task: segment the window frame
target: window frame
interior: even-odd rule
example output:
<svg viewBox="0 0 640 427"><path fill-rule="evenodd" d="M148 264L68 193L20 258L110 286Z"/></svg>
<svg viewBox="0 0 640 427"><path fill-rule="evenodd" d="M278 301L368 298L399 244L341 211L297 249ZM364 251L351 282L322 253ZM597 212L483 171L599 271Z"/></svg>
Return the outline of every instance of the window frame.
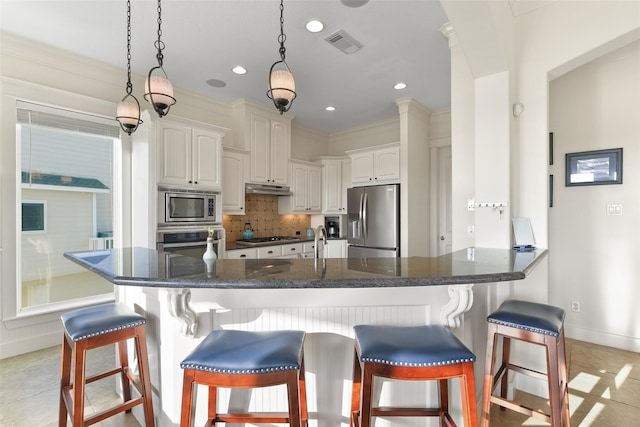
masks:
<svg viewBox="0 0 640 427"><path fill-rule="evenodd" d="M25 204L42 205L43 207L43 228L35 230L24 230L24 222L22 218L24 218L23 213L21 216L21 232L25 234L46 234L48 230L47 227L47 200L29 200L21 199L21 206L23 210Z"/></svg>

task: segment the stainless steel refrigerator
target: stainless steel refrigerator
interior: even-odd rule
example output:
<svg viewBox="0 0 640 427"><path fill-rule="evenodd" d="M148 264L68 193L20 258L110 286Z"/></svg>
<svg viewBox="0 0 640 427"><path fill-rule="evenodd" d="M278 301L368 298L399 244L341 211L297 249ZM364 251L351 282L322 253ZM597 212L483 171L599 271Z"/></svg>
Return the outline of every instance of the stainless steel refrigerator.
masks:
<svg viewBox="0 0 640 427"><path fill-rule="evenodd" d="M374 186L349 188L347 192L347 208L348 258L379 257L400 257L400 197L399 184Z"/></svg>

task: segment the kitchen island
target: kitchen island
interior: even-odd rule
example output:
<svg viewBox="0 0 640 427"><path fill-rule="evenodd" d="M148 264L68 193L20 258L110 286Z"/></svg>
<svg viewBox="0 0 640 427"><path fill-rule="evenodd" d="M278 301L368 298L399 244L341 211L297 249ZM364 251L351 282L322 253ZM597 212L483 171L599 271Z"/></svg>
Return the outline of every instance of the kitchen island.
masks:
<svg viewBox="0 0 640 427"><path fill-rule="evenodd" d="M309 426L348 426L353 343L352 326L361 323L410 324L442 323L450 327L478 356L476 375L479 391L481 386L485 336L477 332L484 331L486 314L498 304L515 280L526 286L526 278L546 255L545 249L522 253L506 249L469 248L439 257L316 259L280 259L218 260L207 264L201 259L177 256L142 248L125 248L111 250L65 253L66 257L117 285L118 299L126 302L148 318L148 339L156 415L160 426L178 426L182 375L179 362L213 329L228 328L253 330L298 329L307 331L305 350L310 418ZM220 404L231 409L284 410L286 402L283 389L252 391L235 390L221 395ZM435 388L421 383L401 384L386 380L380 383L380 401L392 404L398 400L417 405L436 397ZM205 393L200 394L197 418L204 419ZM454 410L458 405L456 386L451 391ZM421 420L409 420L404 426L425 425ZM377 426L392 425L386 420L380 419Z"/></svg>

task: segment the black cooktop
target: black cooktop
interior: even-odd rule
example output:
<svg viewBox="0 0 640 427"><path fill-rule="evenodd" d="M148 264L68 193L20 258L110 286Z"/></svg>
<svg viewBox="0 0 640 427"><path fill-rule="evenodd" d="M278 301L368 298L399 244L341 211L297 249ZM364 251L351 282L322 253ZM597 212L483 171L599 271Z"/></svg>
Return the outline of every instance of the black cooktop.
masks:
<svg viewBox="0 0 640 427"><path fill-rule="evenodd" d="M258 245L266 245L274 243L280 243L297 242L301 240L299 237L291 236L271 236L269 237L260 237L249 239L236 240L236 243L243 245L253 246Z"/></svg>

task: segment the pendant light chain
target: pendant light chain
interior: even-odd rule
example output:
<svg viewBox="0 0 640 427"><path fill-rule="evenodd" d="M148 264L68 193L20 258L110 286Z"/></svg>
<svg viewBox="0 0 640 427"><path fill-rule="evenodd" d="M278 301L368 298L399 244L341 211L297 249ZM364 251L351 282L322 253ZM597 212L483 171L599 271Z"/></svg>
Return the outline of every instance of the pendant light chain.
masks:
<svg viewBox="0 0 640 427"><path fill-rule="evenodd" d="M154 44L158 51L157 55L156 55L158 62L161 67L163 66L163 55L162 51L165 46L161 39L162 33L161 24L162 26L162 19L161 15L162 13L161 0L158 0L158 4L157 8L158 16L157 20L158 26L157 32L158 38Z"/></svg>
<svg viewBox="0 0 640 427"><path fill-rule="evenodd" d="M284 33L284 23L283 10L284 12L283 0L281 0L280 9L280 34L278 38L279 44L280 42L280 47L279 52L282 60L284 61L285 59L285 54L286 50L285 46L286 36Z"/></svg>
<svg viewBox="0 0 640 427"><path fill-rule="evenodd" d="M127 94L132 94L133 86L131 82L131 4L130 0L127 0L127 81L126 90Z"/></svg>

